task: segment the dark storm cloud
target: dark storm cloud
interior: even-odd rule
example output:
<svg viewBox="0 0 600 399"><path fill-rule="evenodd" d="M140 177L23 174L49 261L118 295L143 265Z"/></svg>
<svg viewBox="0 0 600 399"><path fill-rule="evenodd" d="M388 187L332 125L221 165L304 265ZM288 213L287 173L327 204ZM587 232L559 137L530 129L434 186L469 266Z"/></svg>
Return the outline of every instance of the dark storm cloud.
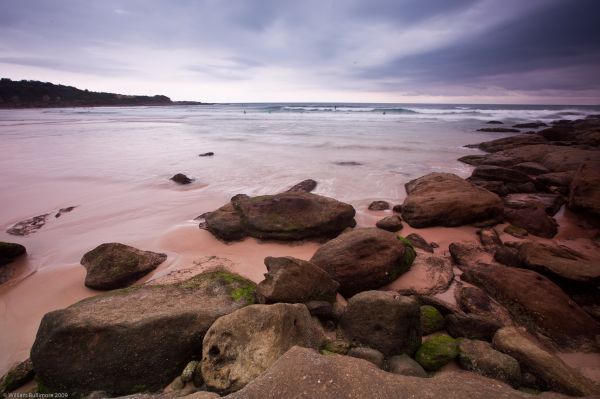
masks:
<svg viewBox="0 0 600 399"><path fill-rule="evenodd" d="M600 89L600 74L594 73L600 61L600 25L595 21L600 13L600 2L596 0L365 0L306 0L300 1L264 0L153 0L106 0L99 2L72 0L0 0L0 66L19 65L57 71L103 76L194 79L220 84L228 80L253 81L264 90L285 83L291 87L326 90L344 90L421 95L439 95L510 90L526 93L547 90L561 91L564 95Z"/></svg>

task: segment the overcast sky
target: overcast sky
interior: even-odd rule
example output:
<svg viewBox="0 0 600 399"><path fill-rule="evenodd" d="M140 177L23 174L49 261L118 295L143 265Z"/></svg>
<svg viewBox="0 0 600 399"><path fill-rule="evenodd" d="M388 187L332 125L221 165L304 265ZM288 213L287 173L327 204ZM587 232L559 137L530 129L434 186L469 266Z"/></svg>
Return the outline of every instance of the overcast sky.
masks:
<svg viewBox="0 0 600 399"><path fill-rule="evenodd" d="M93 90L135 94L165 94L176 100L195 100L213 102L289 101L390 102L457 102L600 104L600 0L96 0L0 0L0 76L15 79L32 79L72 85Z"/></svg>

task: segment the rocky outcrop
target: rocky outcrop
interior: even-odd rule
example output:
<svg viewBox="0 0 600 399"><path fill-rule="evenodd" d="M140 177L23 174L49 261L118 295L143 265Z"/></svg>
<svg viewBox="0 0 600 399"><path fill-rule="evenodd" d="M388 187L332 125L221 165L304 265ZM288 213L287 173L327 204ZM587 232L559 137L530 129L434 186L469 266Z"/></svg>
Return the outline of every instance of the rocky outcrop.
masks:
<svg viewBox="0 0 600 399"><path fill-rule="evenodd" d="M7 233L12 235L21 236L27 236L36 232L40 229L45 225L50 214L46 213L23 220L15 224L7 229Z"/></svg>
<svg viewBox="0 0 600 399"><path fill-rule="evenodd" d="M516 359L512 357L493 349L489 343L484 341L465 339L460 339L458 342L459 353L458 358L459 363L464 369L475 372L484 376L500 380L510 385L515 388L519 387L521 383L521 372L519 364Z"/></svg>
<svg viewBox="0 0 600 399"><path fill-rule="evenodd" d="M100 290L108 290L126 287L137 280L155 269L167 259L167 255L163 253L156 253L149 251L143 251L130 246L118 243L105 243L86 253L82 258L80 262L86 269L85 285L90 288Z"/></svg>
<svg viewBox="0 0 600 399"><path fill-rule="evenodd" d="M505 306L516 321L525 326L530 330L548 338L562 348L578 350L595 348L595 336L600 334L600 325L576 304L555 284L548 279L533 271L496 265L476 264L478 265L460 266L464 273L460 276L463 280L476 285L483 289L501 304Z"/></svg>
<svg viewBox="0 0 600 399"><path fill-rule="evenodd" d="M354 217L355 211L352 206L327 197L299 191L254 197L239 195L233 197L230 203L205 216L206 228L217 237L224 240L235 240L248 236L262 239L297 240L309 238L330 237L336 236L345 229L355 225Z"/></svg>
<svg viewBox="0 0 600 399"><path fill-rule="evenodd" d="M479 222L492 219L502 218L502 202L497 195L479 187L477 187L455 175L446 173L432 173L410 182L406 185L407 196L403 205L402 218L413 227L419 228L438 225L450 227Z"/></svg>
<svg viewBox="0 0 600 399"><path fill-rule="evenodd" d="M458 346L456 340L449 336L444 334L428 337L419 348L415 356L415 360L427 371L434 371L439 369L451 361L458 356Z"/></svg>
<svg viewBox="0 0 600 399"><path fill-rule="evenodd" d="M265 279L258 284L256 293L258 298L261 303L275 303L279 302L290 303L304 303L310 301L323 301L333 302L340 284L330 278L329 274L319 267L310 262L291 257L266 257L265 262L268 271L265 275Z"/></svg>
<svg viewBox="0 0 600 399"><path fill-rule="evenodd" d="M500 133L518 133L521 131L520 130L512 128L479 128L481 129L477 129L477 131L485 132Z"/></svg>
<svg viewBox="0 0 600 399"><path fill-rule="evenodd" d="M510 194L503 198L504 206L514 209L521 209L542 208L548 215L553 216L557 213L565 202L563 198L560 194L548 193L524 193L520 194Z"/></svg>
<svg viewBox="0 0 600 399"><path fill-rule="evenodd" d="M311 179L307 179L298 183L286 191L289 192L307 192L307 193L311 192L316 188L317 184L316 180Z"/></svg>
<svg viewBox="0 0 600 399"><path fill-rule="evenodd" d="M570 187L569 206L571 209L587 211L600 216L600 161L589 161L583 163L576 172Z"/></svg>
<svg viewBox="0 0 600 399"><path fill-rule="evenodd" d="M514 390L502 383L473 373L463 372L443 373L427 379L399 375L385 372L365 360L336 355L323 356L312 350L298 347L294 347L285 354L268 370L243 389L228 396L227 399L260 399L305 398L333 399L346 398L370 398L387 399L410 398L443 398L448 399L485 398L521 399L531 398L531 395Z"/></svg>
<svg viewBox="0 0 600 399"><path fill-rule="evenodd" d="M496 349L505 353L516 359L520 364L523 370L532 373L544 382L547 388L552 390L570 395L579 396L596 395L600 394L600 389L577 371L568 366L557 357L540 347L520 333L515 327L505 327L497 332L493 340L493 344Z"/></svg>
<svg viewBox="0 0 600 399"><path fill-rule="evenodd" d="M546 127L547 125L546 123L540 122L530 122L526 123L522 123L513 125L513 127L517 128L530 129L536 129L542 127Z"/></svg>
<svg viewBox="0 0 600 399"><path fill-rule="evenodd" d="M341 317L339 324L340 329L347 338L358 343L378 350L386 355L404 353L413 354L419 346L421 338L420 321L420 311L418 301L411 297L407 297L388 291L367 291L354 296L348 301L348 305Z"/></svg>
<svg viewBox="0 0 600 399"><path fill-rule="evenodd" d="M4 242L0 242L0 266L10 263L19 257L26 254L26 249L22 244Z"/></svg>
<svg viewBox="0 0 600 399"><path fill-rule="evenodd" d="M39 380L51 391L83 395L93 391L102 390L112 395L125 394L145 390L155 391L165 386L179 375L189 361L198 357L204 334L217 318L245 306L253 300L254 284L239 276L222 271L204 273L178 284L135 287L113 291L83 300L64 309L47 313L42 320L31 353L31 358Z"/></svg>
<svg viewBox="0 0 600 399"><path fill-rule="evenodd" d="M217 319L207 332L202 345L202 356L201 369L206 384L210 389L222 392L230 392L239 390L267 369L282 355L294 345L317 348L321 339L317 334L306 306L299 304L286 304L280 303L271 305L252 305Z"/></svg>
<svg viewBox="0 0 600 399"><path fill-rule="evenodd" d="M401 218L397 215L391 215L393 216L388 216L381 219L376 222L376 227L391 232L395 232L400 231L403 227L403 223L402 225Z"/></svg>
<svg viewBox="0 0 600 399"><path fill-rule="evenodd" d="M481 143L477 146L482 150L491 153L527 145L543 144L547 142L544 138L538 135L522 134L493 140Z"/></svg>
<svg viewBox="0 0 600 399"><path fill-rule="evenodd" d="M340 293L345 296L351 296L361 291L378 288L394 280L409 269L415 257L415 253L411 246L405 244L395 234L374 228L362 228L347 232L321 246L312 257L310 261L328 272L332 279L340 283Z"/></svg>

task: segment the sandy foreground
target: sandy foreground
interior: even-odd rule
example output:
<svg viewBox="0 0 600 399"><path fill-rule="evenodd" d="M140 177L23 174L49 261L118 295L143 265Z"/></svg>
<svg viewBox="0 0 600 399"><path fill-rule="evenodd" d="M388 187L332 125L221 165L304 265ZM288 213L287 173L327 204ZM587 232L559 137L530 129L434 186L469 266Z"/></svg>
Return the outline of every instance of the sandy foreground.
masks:
<svg viewBox="0 0 600 399"><path fill-rule="evenodd" d="M16 237L1 233L0 240L19 242L27 246L29 255L12 265L15 272L13 279L0 287L0 323L3 327L0 336L0 373L4 373L14 364L27 358L41 319L45 313L65 307L79 300L99 293L84 286L85 270L78 262L83 254L103 242L121 242L141 249L167 253L168 259L153 272L138 282L139 284L162 277L170 273L192 273L218 266L224 267L257 282L261 281L266 270L263 260L266 256L292 256L308 260L320 245L316 241L290 244L259 241L250 237L241 242L226 244L214 238L209 232L199 229L194 217L218 207L229 200L227 196L208 192L204 187L184 188L169 186L162 183L148 189L125 190L121 187L91 188L87 195L89 202L80 197L82 204L72 212L58 218L50 217L47 225L30 237ZM534 238L540 241L566 245L600 261L600 252L590 239L594 232L583 229L569 211L561 211L556 217L560 225L559 232L553 240ZM448 255L448 244L459 241L477 241L476 228L468 226L453 228L438 227L415 229L406 224L400 234L407 235L414 232L439 245L435 253ZM563 360L594 380L600 381L600 354L565 353L560 355ZM371 227L382 217L393 213L390 211L367 211L370 198L353 205L357 210L358 227ZM32 209L47 209L48 198L26 200L22 207L31 214L36 214ZM454 282L448 291L437 296L445 301L454 302ZM102 201L103 190L116 190L123 193ZM501 237L504 241L519 240L503 233ZM414 283L425 276L411 275ZM56 208L66 205L61 198ZM444 369L455 369L457 365L449 365ZM402 202L396 198L391 204ZM406 283L407 276L399 278ZM504 225L496 227L501 232ZM455 268L456 276L461 273ZM393 282L387 289L393 289Z"/></svg>

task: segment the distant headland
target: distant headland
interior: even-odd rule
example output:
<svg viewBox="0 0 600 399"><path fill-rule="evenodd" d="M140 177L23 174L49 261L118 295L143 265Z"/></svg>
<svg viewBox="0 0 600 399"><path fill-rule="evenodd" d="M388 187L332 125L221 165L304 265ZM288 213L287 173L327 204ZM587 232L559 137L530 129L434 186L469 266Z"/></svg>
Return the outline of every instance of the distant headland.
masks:
<svg viewBox="0 0 600 399"><path fill-rule="evenodd" d="M147 96L137 95L130 95L82 90L71 86L59 85L47 82L28 80L15 81L3 77L0 81L0 108L37 108L60 107L83 107L106 106L154 106L177 105L198 105L206 103L190 101L172 101L169 97L162 95Z"/></svg>

